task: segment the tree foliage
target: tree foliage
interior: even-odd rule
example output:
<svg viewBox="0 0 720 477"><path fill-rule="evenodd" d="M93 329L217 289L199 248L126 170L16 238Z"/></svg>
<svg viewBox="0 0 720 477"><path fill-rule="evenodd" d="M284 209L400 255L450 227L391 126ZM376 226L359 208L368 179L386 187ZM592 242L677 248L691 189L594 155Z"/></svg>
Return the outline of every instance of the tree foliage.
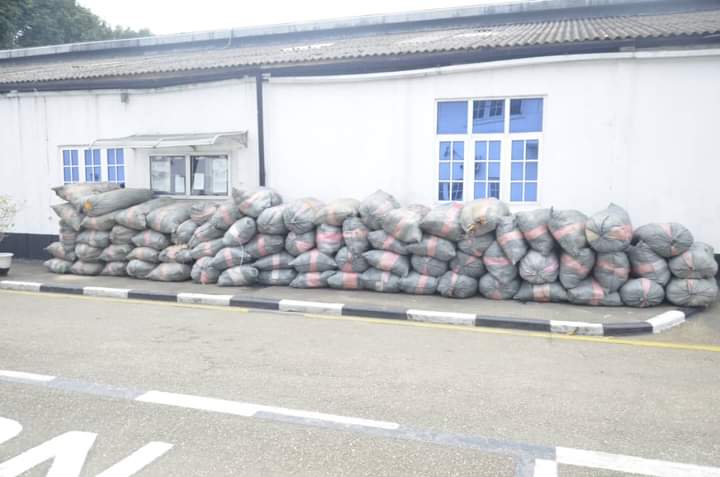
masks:
<svg viewBox="0 0 720 477"><path fill-rule="evenodd" d="M0 49L7 49L86 41L130 38L151 35L148 29L134 30L117 26L113 28L88 9L78 4L76 0L0 0Z"/></svg>

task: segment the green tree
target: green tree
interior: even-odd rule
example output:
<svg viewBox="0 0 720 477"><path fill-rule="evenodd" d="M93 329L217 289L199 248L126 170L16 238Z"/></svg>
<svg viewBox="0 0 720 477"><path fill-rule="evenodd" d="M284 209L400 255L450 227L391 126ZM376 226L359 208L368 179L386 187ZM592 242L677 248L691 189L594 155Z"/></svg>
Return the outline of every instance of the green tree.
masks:
<svg viewBox="0 0 720 477"><path fill-rule="evenodd" d="M117 26L114 29L88 9L77 4L77 0L0 0L0 49L18 48L75 42L129 38L152 35L148 29L134 30Z"/></svg>

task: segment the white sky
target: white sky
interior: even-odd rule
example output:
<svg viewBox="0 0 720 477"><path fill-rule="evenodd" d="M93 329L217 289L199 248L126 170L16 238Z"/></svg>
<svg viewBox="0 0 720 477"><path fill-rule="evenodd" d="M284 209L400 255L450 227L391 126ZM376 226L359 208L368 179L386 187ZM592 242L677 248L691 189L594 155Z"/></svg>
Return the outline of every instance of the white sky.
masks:
<svg viewBox="0 0 720 477"><path fill-rule="evenodd" d="M160 34L220 29L244 26L295 22L370 14L420 10L492 3L512 3L506 0L351 0L150 0L77 0L80 4L86 7L112 25L128 26L134 29L147 27L155 34Z"/></svg>

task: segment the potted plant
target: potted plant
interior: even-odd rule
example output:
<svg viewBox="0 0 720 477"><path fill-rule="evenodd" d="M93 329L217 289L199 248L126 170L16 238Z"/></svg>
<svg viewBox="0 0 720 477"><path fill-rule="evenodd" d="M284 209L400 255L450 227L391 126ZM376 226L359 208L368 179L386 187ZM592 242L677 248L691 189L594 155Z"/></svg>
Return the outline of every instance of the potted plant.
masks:
<svg viewBox="0 0 720 477"><path fill-rule="evenodd" d="M17 205L10 197L0 195L0 243L4 239L6 234L14 225L14 219L18 209ZM13 253L5 252L0 252L0 276L3 276L7 275L11 265Z"/></svg>

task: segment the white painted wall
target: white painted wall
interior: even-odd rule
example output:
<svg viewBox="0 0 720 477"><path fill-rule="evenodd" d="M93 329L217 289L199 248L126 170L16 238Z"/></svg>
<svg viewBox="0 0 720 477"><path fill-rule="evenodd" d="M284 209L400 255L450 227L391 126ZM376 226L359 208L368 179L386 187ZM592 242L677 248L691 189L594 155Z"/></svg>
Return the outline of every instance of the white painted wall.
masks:
<svg viewBox="0 0 720 477"><path fill-rule="evenodd" d="M440 70L443 74L359 77L331 79L273 79L265 86L265 124L268 183L288 199L313 195L321 199L345 196L361 198L379 187L396 195L401 201L431 204L435 199L436 155L434 105L437 99L541 95L545 97L544 126L541 162L540 207L576 208L591 214L613 201L629 210L635 226L651 221L678 221L687 225L697 238L720 248L720 201L712 195L720 170L716 133L720 108L720 54L661 58L624 58L614 55L580 61L533 60L481 66L471 72L456 67ZM254 82L241 80L133 94L128 104L121 104L119 94L61 93L0 97L0 190L26 202L17 224L16 232L54 233L57 223L48 205L57 202L48 189L61 181L60 144L86 144L95 139L133 134L217 131L248 129L250 147L237 151L233 164L233 185L257 183L257 157ZM129 187L149 185L147 153L127 154L129 165Z"/></svg>

